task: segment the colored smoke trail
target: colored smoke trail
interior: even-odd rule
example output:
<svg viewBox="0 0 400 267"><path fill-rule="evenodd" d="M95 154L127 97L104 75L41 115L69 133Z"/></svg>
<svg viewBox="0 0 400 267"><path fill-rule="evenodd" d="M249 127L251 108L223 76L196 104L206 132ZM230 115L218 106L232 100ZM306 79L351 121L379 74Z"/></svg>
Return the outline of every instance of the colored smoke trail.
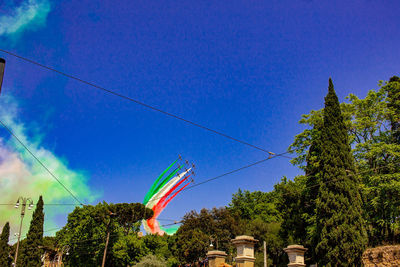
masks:
<svg viewBox="0 0 400 267"><path fill-rule="evenodd" d="M0 125L0 203L15 203L19 196L31 197L35 203L42 194L45 203L76 203L70 195L59 183L55 181L43 167L12 137ZM82 201L87 202L95 200L99 195L94 193L89 187L87 174L84 172L70 169L66 160L61 158L42 145L43 133L31 136L27 134L41 129L30 129L18 119L18 107L14 99L6 95L0 96L0 118L19 138L61 181L68 188ZM56 219L63 217L74 209L74 206L45 206L45 229L51 229L57 226ZM0 205L0 228L9 220L11 228L11 239L13 235L17 231L20 219L19 210L15 210L13 206L8 206ZM32 215L32 211L27 211L24 220L22 236L26 233Z"/></svg>
<svg viewBox="0 0 400 267"><path fill-rule="evenodd" d="M179 172L184 166L179 166L179 165L168 174L169 170L177 163L177 159L165 170L161 174L155 181L146 195L143 203L148 208L152 209L154 213L153 217L147 220L143 220L143 226L147 233L157 234L162 235L166 233L169 234L174 234L178 230L179 226L174 226L166 228L162 227L157 219L158 217L170 202L173 199L187 186L192 182L188 180L192 173L191 168L187 169L185 167L185 172L179 173Z"/></svg>
<svg viewBox="0 0 400 267"><path fill-rule="evenodd" d="M13 3L14 1L3 2L0 6L1 13L0 14L0 36L5 35L9 35L8 36L22 33L24 31L29 29L33 29L44 25L49 12L50 12L51 6L49 0L24 0L17 6Z"/></svg>

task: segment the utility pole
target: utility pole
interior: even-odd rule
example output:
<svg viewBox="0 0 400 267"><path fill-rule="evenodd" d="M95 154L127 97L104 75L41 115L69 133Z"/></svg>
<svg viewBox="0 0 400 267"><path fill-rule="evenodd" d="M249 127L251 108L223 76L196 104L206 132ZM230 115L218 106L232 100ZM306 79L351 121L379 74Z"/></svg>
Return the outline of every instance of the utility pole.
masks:
<svg viewBox="0 0 400 267"><path fill-rule="evenodd" d="M264 257L264 267L267 267L267 258L266 247L266 243L267 242L263 241L263 245Z"/></svg>
<svg viewBox="0 0 400 267"><path fill-rule="evenodd" d="M116 213L114 213L110 212L109 214L110 218L109 216L109 221L107 225L107 234L105 247L103 256L102 267L106 266L105 265L107 250L107 248L108 246L110 233L109 226L111 222L111 218L116 216Z"/></svg>
<svg viewBox="0 0 400 267"><path fill-rule="evenodd" d="M22 206L21 207L21 218L19 230L17 243L16 250L14 258L14 262L13 266L16 267L17 265L17 261L19 246L21 233L23 220L25 213L26 205L28 201L29 207L28 205L28 210L31 210L33 206L33 201L31 198L19 197L16 203L15 208L19 208L21 202Z"/></svg>

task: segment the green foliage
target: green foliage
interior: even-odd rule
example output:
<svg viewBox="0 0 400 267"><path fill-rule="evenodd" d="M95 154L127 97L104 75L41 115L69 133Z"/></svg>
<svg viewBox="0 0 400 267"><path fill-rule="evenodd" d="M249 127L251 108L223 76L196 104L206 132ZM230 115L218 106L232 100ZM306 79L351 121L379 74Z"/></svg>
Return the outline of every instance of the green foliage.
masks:
<svg viewBox="0 0 400 267"><path fill-rule="evenodd" d="M304 185L303 179L297 176L293 181L289 181L285 178L282 179L281 183L277 184L272 192L262 192L258 191L252 192L240 190L232 196L232 200L228 207L228 209L233 215L239 226L238 234L244 234L253 236L260 241L255 245L256 255L256 262L262 261L259 257L263 257L262 248L262 242L266 240L267 246L267 251L271 264L278 266L285 266L287 260L282 248L289 243L304 237L298 230L303 229L299 223L300 219L298 211L300 203L299 198L301 192Z"/></svg>
<svg viewBox="0 0 400 267"><path fill-rule="evenodd" d="M315 250L318 240L318 234L316 231L316 203L319 194L321 181L321 172L319 171L321 167L321 131L322 125L315 125L313 130L314 134L306 159L305 176L304 175L305 183L301 193L299 206L297 212L294 217L298 219L300 227L294 228L296 231L296 237L300 239L302 244L308 248L308 255L313 263L316 258Z"/></svg>
<svg viewBox="0 0 400 267"><path fill-rule="evenodd" d="M246 191L243 192L240 188L238 192L233 195L231 202L228 206L228 208L235 216L245 220L251 220L256 218L260 218L266 222L273 222L280 221L280 213L276 206L276 194L273 192L266 192L256 191L252 192Z"/></svg>
<svg viewBox="0 0 400 267"><path fill-rule="evenodd" d="M131 234L126 236L121 237L112 247L112 252L114 259L115 266L124 266L131 265L135 264L139 262L141 258L148 254L150 251L146 246L143 239L139 238L135 235Z"/></svg>
<svg viewBox="0 0 400 267"><path fill-rule="evenodd" d="M358 173L361 178L361 182L364 215L367 221L367 230L369 238L369 245L374 246L389 243L400 243L400 212L399 208L400 190L400 145L398 141L398 126L400 110L400 85L399 78L395 76L390 79L389 83L380 82L380 90L370 90L363 100L352 94L347 97L348 103L342 103L340 107L349 138ZM321 133L322 119L323 110L318 110L302 116L300 123L309 127L296 137L290 148L296 151L297 157L291 162L302 168L318 167L318 163L307 160L312 149L309 145L317 140ZM303 217L311 219L312 209L303 212ZM314 198L310 196L305 197L303 207ZM310 181L305 188L309 188L314 182ZM309 176L309 169L305 173Z"/></svg>
<svg viewBox="0 0 400 267"><path fill-rule="evenodd" d="M56 248L56 238L52 236L45 236L43 239L43 247L54 249Z"/></svg>
<svg viewBox="0 0 400 267"><path fill-rule="evenodd" d="M66 260L66 261L69 266L97 266L101 265L105 241L107 224L109 220L108 213L109 215L108 205L105 203L100 203L94 207L90 205L82 207L76 207L74 211L68 215L68 221L64 228L55 234L59 248L65 245L70 245L70 254ZM111 222L111 228L117 228L115 221ZM111 234L110 243L113 243L115 236Z"/></svg>
<svg viewBox="0 0 400 267"><path fill-rule="evenodd" d="M387 90L388 106L389 114L388 119L390 120L391 126L392 137L393 143L400 144L400 78L396 76L394 76L390 78L389 83L385 86L386 92Z"/></svg>
<svg viewBox="0 0 400 267"><path fill-rule="evenodd" d="M307 159L307 154L309 153L309 149L312 143L316 140L320 138L320 129L323 124L323 117L322 110L313 110L308 114L303 114L301 119L298 123L305 125L313 129L306 129L301 133L295 136L294 141L289 147L289 151L291 151L297 154L297 157L291 160L292 164L297 166L304 170L305 170L305 163Z"/></svg>
<svg viewBox="0 0 400 267"><path fill-rule="evenodd" d="M173 256L169 246L169 241L172 241L168 235L161 236L157 234L147 234L142 238L145 245L151 253L155 255L160 257L169 258Z"/></svg>
<svg viewBox="0 0 400 267"><path fill-rule="evenodd" d="M113 254L115 259L115 266L125 266L129 265L131 266L137 263L142 260L144 256L151 254L156 256L160 259L168 259L171 267L175 261L176 262L169 247L169 243L170 237L166 236L162 236L149 234L144 236L140 238L136 235L132 235L123 236L115 243L112 249Z"/></svg>
<svg viewBox="0 0 400 267"><path fill-rule="evenodd" d="M89 205L82 207L77 207L73 212L69 214L66 226L56 234L57 243L59 247L66 245L70 246L70 254L66 259L68 266L97 266L101 265L105 244L107 229L111 232L110 237L106 262L106 266L121 266L120 263L136 263L139 258L133 255L134 249L143 246L140 244L136 244L137 239L135 231L131 236L128 232L132 230L137 231L136 223L144 218L148 218L152 216L152 210L145 208L143 204L137 203L108 204L104 202L93 206ZM139 255L145 255L141 251ZM109 216L114 213L116 216ZM129 247L130 251L128 249L128 245L133 247Z"/></svg>
<svg viewBox="0 0 400 267"><path fill-rule="evenodd" d="M185 263L192 263L197 262L199 258L204 258L211 241L212 241L217 249L222 250L232 255L233 247L230 241L239 233L239 227L237 222L228 209L224 208L215 208L210 211L203 208L199 213L192 211L186 214L183 219L183 222L177 233L177 239L176 243L177 247L177 253L180 260Z"/></svg>
<svg viewBox="0 0 400 267"><path fill-rule="evenodd" d="M361 256L367 244L367 239L362 216L362 202L358 186L360 181L355 172L354 161L351 152L347 130L343 120L338 100L331 80L329 80L329 90L328 94L325 98L325 106L323 114L324 119L324 123L321 129L321 148L320 167L321 183L316 205L316 227L318 238L318 243L316 249L319 265L351 266L356 265L361 265Z"/></svg>
<svg viewBox="0 0 400 267"><path fill-rule="evenodd" d="M252 236L259 241L255 246L256 262L263 262L263 241L265 241L270 264L274 264L276 266L288 266L285 258L285 254L282 248L285 247L284 240L280 237L281 223L277 222L266 222L259 218L255 219L250 221L247 221L243 230L243 234ZM264 266L261 264L256 264L256 266Z"/></svg>
<svg viewBox="0 0 400 267"><path fill-rule="evenodd" d="M8 266L9 264L9 256L10 248L8 244L9 240L10 230L9 222L7 222L3 228L0 237L0 266Z"/></svg>
<svg viewBox="0 0 400 267"><path fill-rule="evenodd" d="M282 218L281 224L282 228L280 231L280 235L285 241L286 239L285 246L289 243L303 243L305 237L304 230L304 220L302 219L300 211L301 211L301 194L304 187L304 176L298 176L293 180L289 180L285 177L282 178L281 182L274 186L274 190L276 193L278 202L277 206Z"/></svg>
<svg viewBox="0 0 400 267"><path fill-rule="evenodd" d="M167 266L167 264L165 260L154 255L151 255L151 254L144 257L143 258L138 264L134 265L136 267L163 267Z"/></svg>
<svg viewBox="0 0 400 267"><path fill-rule="evenodd" d="M365 209L367 212L369 224L368 231L371 245L375 245L400 242L400 220L399 222L400 211L398 208L400 204L400 148L399 135L400 113L400 82L398 77L395 76L391 78L389 83L383 85L378 92L382 99L381 115L383 123L382 127L373 130L366 142L357 147L357 155L359 159L359 167L364 173L363 177L365 201Z"/></svg>
<svg viewBox="0 0 400 267"><path fill-rule="evenodd" d="M117 204L111 204L109 208L113 213L117 214L116 220L118 221L119 225L123 228L126 235L128 235L131 230L136 231L138 230L135 224L143 219L150 219L153 215L153 210L146 208L143 204L139 203L119 203Z"/></svg>
<svg viewBox="0 0 400 267"><path fill-rule="evenodd" d="M38 267L42 266L41 257L43 252L41 248L39 248L43 246L43 226L44 222L43 201L42 196L40 196L38 201L30 223L30 227L27 235L25 245L21 246L21 250L18 259L19 266L27 266Z"/></svg>

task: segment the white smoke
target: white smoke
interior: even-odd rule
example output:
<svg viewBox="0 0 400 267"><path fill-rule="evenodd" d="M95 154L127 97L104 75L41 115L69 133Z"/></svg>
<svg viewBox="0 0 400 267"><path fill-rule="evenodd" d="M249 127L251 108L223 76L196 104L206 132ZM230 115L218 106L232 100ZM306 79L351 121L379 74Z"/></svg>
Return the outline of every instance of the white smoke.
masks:
<svg viewBox="0 0 400 267"><path fill-rule="evenodd" d="M51 9L49 0L24 0L20 5L15 7L7 12L3 11L0 15L0 36L4 36L8 35L17 34L23 31L32 27L39 26L45 24L47 16Z"/></svg>

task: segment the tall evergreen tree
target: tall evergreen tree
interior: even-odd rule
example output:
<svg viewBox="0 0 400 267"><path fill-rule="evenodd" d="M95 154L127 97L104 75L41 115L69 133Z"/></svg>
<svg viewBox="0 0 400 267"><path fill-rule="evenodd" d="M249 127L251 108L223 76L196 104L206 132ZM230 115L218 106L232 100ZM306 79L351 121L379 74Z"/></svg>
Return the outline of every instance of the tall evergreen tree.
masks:
<svg viewBox="0 0 400 267"><path fill-rule="evenodd" d="M329 88L327 96L325 98L325 107L323 112L324 122L321 131L321 143L320 172L321 182L318 197L316 203L316 231L318 238L318 243L316 247L316 252L318 256L318 265L327 266L357 266L361 265L361 257L367 243L367 237L362 216L362 201L359 186L360 181L355 171L354 162L350 147L348 133L341 112L338 99L333 86L332 80L329 78Z"/></svg>
<svg viewBox="0 0 400 267"><path fill-rule="evenodd" d="M40 196L36 206L36 208L33 214L26 240L26 243L22 247L21 256L18 260L18 266L23 266L38 267L42 266L41 259L42 251L39 247L43 245L43 226L44 222L43 201L42 196Z"/></svg>
<svg viewBox="0 0 400 267"><path fill-rule="evenodd" d="M10 248L8 244L9 240L10 229L9 222L7 222L3 228L2 232L0 236L0 266L8 266L9 264L9 254Z"/></svg>
<svg viewBox="0 0 400 267"><path fill-rule="evenodd" d="M321 147L321 125L314 125L312 140L306 159L305 176L306 180L304 189L301 196L301 209L303 224L305 227L303 237L305 239L303 243L309 248L307 253L311 258L310 262L314 263L316 259L315 250L318 241L316 233L316 200L318 196L321 180L319 171L320 167Z"/></svg>

